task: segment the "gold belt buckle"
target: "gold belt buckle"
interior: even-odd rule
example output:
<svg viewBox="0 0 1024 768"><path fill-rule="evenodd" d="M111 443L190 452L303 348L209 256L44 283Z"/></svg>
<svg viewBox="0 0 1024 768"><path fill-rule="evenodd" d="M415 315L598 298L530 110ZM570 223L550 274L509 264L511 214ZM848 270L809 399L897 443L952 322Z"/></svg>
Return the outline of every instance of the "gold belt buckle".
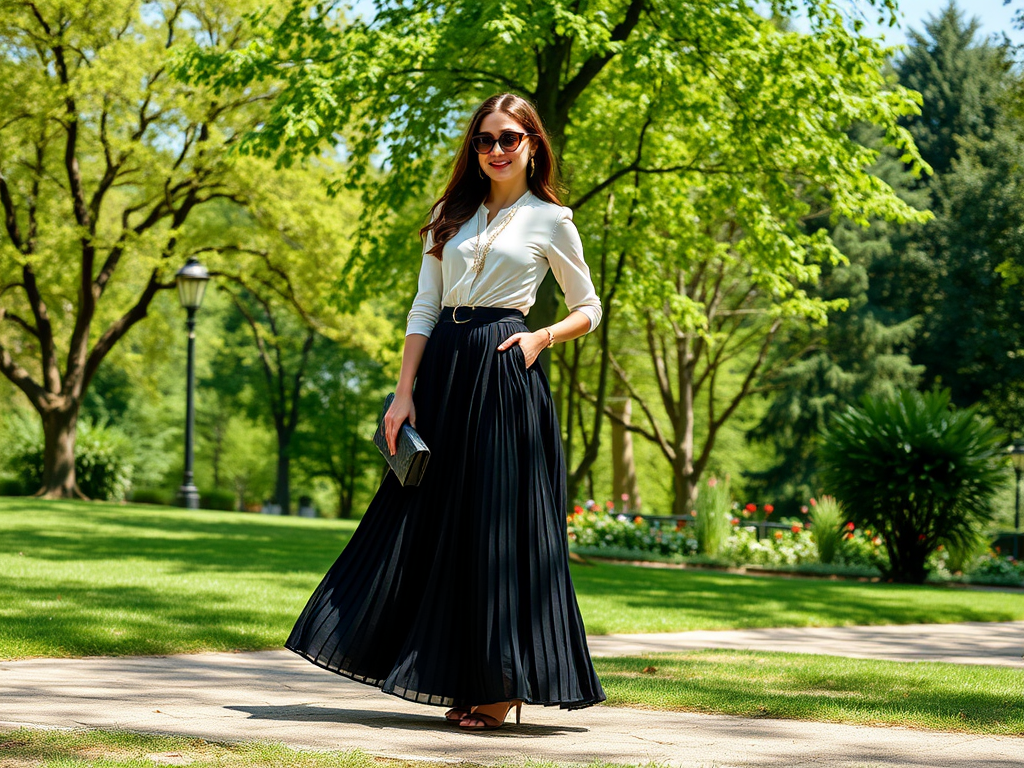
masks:
<svg viewBox="0 0 1024 768"><path fill-rule="evenodd" d="M465 323L472 319L472 315L465 320L461 321L457 320L457 309L462 306L465 306L472 309L476 306L474 305L463 305L459 304L461 305L456 305L453 309L453 321L456 323Z"/></svg>

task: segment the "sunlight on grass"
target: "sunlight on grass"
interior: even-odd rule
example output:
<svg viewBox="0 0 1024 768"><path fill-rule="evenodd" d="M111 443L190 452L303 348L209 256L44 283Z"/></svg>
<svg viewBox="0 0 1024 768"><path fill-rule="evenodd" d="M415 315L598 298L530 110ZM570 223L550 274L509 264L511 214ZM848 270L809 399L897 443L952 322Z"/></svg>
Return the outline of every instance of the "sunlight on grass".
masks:
<svg viewBox="0 0 1024 768"><path fill-rule="evenodd" d="M930 662L903 662L854 659L817 655L746 651L711 650L682 653L652 653L637 657L600 657L593 660L611 705L736 715L746 717L769 717L873 725L892 725L986 734L1024 735L1024 671L1010 668Z"/></svg>
<svg viewBox="0 0 1024 768"><path fill-rule="evenodd" d="M143 654L280 648L310 594L350 539L358 521L325 520L149 506L0 498L0 576L6 595L0 606L0 658ZM684 631L695 629L1024 620L1024 594L745 576L706 571L654 569L608 563L570 566L587 633Z"/></svg>
<svg viewBox="0 0 1024 768"><path fill-rule="evenodd" d="M360 749L341 751L296 750L273 742L216 743L194 738L138 734L126 731L84 730L36 730L23 728L0 733L0 765L35 766L42 768L150 768L157 765L186 765L190 768L243 768L271 766L275 768L419 768L437 768L438 762L394 759L374 756ZM661 768L661 764L649 763L634 766L599 761L586 763L557 764L557 768ZM499 768L556 768L555 763L528 759L510 759L494 764ZM483 768L476 763L459 762L460 768Z"/></svg>

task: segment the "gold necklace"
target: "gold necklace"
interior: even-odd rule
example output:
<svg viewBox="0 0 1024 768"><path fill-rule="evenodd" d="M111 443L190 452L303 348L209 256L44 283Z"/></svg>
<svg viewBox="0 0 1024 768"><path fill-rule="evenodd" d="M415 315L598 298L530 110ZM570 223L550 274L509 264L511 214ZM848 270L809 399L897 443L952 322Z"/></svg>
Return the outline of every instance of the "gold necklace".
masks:
<svg viewBox="0 0 1024 768"><path fill-rule="evenodd" d="M492 233L482 248L480 240L482 233L478 224L477 240L474 250L474 260L472 266L472 270L478 277L484 266L486 256L491 248L493 242L497 236L509 223L521 204L517 204L512 207ZM486 222L486 212L484 219Z"/></svg>

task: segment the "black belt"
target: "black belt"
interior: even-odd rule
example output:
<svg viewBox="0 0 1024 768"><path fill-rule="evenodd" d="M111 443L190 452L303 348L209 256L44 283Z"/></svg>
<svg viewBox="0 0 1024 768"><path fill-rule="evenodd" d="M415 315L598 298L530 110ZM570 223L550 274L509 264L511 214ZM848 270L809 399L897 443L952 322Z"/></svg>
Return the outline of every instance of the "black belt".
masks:
<svg viewBox="0 0 1024 768"><path fill-rule="evenodd" d="M443 306L437 322L453 322L458 324L467 323L471 321L480 322L493 322L501 320L516 320L523 321L525 317L524 313L519 309L504 307L461 305L453 306Z"/></svg>

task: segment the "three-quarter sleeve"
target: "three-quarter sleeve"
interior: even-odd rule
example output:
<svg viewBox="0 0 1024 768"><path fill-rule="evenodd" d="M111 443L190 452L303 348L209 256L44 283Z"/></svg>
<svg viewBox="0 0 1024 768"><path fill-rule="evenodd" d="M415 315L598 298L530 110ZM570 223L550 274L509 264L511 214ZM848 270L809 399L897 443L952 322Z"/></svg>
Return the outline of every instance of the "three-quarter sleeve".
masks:
<svg viewBox="0 0 1024 768"><path fill-rule="evenodd" d="M429 337L440 314L443 285L441 261L427 252L433 244L432 231L427 230L418 281L418 290L407 316L406 336L416 333Z"/></svg>
<svg viewBox="0 0 1024 768"><path fill-rule="evenodd" d="M566 306L570 311L579 310L585 314L590 321L589 333L596 328L602 317L602 307L591 277L589 268L584 259L582 241L575 225L572 220L572 209L563 206L558 215L551 237L548 253L548 260L555 278L564 293Z"/></svg>

